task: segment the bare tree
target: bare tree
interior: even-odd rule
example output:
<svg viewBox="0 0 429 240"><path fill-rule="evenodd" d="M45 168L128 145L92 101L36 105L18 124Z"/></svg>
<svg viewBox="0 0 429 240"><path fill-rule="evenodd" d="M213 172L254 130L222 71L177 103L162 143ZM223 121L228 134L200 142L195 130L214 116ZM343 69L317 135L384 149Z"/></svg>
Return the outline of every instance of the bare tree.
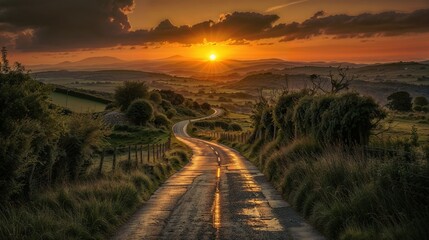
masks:
<svg viewBox="0 0 429 240"><path fill-rule="evenodd" d="M312 84L311 88L309 90L310 94L314 95L318 92L333 94L335 94L343 90L348 90L351 82L355 80L356 76L349 73L349 67L343 67L339 66L337 69L337 74L334 74L331 70L326 77L320 75L314 74L310 75L310 80Z"/></svg>

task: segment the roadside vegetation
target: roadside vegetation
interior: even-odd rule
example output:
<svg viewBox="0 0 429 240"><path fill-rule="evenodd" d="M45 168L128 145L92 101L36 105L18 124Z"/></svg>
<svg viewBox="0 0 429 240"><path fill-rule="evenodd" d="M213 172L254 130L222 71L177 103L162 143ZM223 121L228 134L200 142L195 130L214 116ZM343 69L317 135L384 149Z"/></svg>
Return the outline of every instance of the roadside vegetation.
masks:
<svg viewBox="0 0 429 240"><path fill-rule="evenodd" d="M388 115L401 116L399 112L389 112L377 104L373 99L354 93L341 93L347 86L334 81L330 92L320 91L319 86L297 92L283 91L277 96L268 98L261 95L255 106L251 116L253 131L247 143L231 142L221 138L217 140L239 150L259 168L295 209L304 216L329 239L426 239L429 235L427 224L429 220L429 145L420 138L417 128L410 126L408 136L394 136L387 134L393 130L387 127ZM203 135L204 129L200 127L193 132ZM408 113L401 113L408 118L415 119ZM423 113L412 113L421 116Z"/></svg>
<svg viewBox="0 0 429 240"><path fill-rule="evenodd" d="M53 87L34 81L20 64L10 65L7 59L7 51L3 48L0 69L0 107L2 108L0 122L0 239L105 239L115 231L168 177L187 163L191 153L190 149L173 138L171 148L160 158L132 168L120 161L116 170L99 172L94 166L99 154L103 149L126 145L165 142L171 135L170 129L173 123L180 119L203 115L208 111L206 105L195 105L193 101L173 92L165 92L157 90L149 91L143 82L127 82L117 90L116 97L105 112L78 114L52 104L48 99ZM126 94L130 90L136 91L136 95ZM134 96L122 102L123 96ZM121 90L124 95L119 98Z"/></svg>

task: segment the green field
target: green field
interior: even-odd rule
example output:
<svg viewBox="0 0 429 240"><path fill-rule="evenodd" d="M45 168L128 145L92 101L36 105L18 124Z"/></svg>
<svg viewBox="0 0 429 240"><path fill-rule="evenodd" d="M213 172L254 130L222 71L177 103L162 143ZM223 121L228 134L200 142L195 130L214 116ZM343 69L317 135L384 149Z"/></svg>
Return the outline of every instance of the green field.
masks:
<svg viewBox="0 0 429 240"><path fill-rule="evenodd" d="M96 101L80 98L60 93L54 92L50 94L52 101L55 105L56 105L67 108L74 112L80 113L95 112L99 112L104 110L106 106L107 105Z"/></svg>

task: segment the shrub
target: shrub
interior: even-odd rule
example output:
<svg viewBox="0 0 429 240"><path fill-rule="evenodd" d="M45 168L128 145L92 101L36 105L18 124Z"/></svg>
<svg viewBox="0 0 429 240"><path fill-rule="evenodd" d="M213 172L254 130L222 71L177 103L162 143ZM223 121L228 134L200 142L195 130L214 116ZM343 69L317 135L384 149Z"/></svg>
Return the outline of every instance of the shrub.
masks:
<svg viewBox="0 0 429 240"><path fill-rule="evenodd" d="M145 125L150 121L151 121L154 116L154 111L152 105L147 101L142 99L138 99L133 102L129 107L127 111L127 115L134 124L141 125Z"/></svg>
<svg viewBox="0 0 429 240"><path fill-rule="evenodd" d="M262 129L261 130L265 132L263 134L266 140L268 137L270 140L273 136L274 132L274 122L273 118L272 109L270 108L268 108L263 111L261 118Z"/></svg>
<svg viewBox="0 0 429 240"><path fill-rule="evenodd" d="M202 110L207 111L211 109L211 105L209 103L205 102L202 104L201 105L201 109L204 109Z"/></svg>
<svg viewBox="0 0 429 240"><path fill-rule="evenodd" d="M195 117L196 115L192 110L184 106L176 106L175 108L178 114L181 115L189 116L191 117Z"/></svg>
<svg viewBox="0 0 429 240"><path fill-rule="evenodd" d="M299 100L295 107L293 115L293 121L295 124L295 136L299 137L300 136L305 136L311 134L312 124L312 117L311 104L312 106L314 100L313 97L307 96Z"/></svg>
<svg viewBox="0 0 429 240"><path fill-rule="evenodd" d="M116 88L114 97L116 102L120 106L122 111L126 110L134 100L143 98L147 98L148 94L148 86L143 82L136 82L126 81L123 85Z"/></svg>
<svg viewBox="0 0 429 240"><path fill-rule="evenodd" d="M274 107L273 116L275 122L278 128L280 128L285 136L284 137L289 140L294 137L294 124L292 120L293 114L293 110L295 105L299 100L301 98L307 93L303 92L298 92L296 93L292 93L281 96Z"/></svg>
<svg viewBox="0 0 429 240"><path fill-rule="evenodd" d="M109 132L109 130L103 122L99 119L95 119L90 116L80 115L75 114L67 120L67 129L65 134L61 137L59 142L61 149L64 149L64 153L54 165L54 179L61 179L66 176L72 180L77 180L78 177L86 172L87 168L92 164L91 160L92 154L103 146L105 137Z"/></svg>
<svg viewBox="0 0 429 240"><path fill-rule="evenodd" d="M162 90L158 93L160 93L163 99L168 101L172 104L178 106L176 105L181 105L185 100L185 98L183 96L183 95L173 92L175 91L167 90Z"/></svg>
<svg viewBox="0 0 429 240"><path fill-rule="evenodd" d="M168 101L163 99L160 104L160 106L164 109L162 110L167 111L173 108L172 104Z"/></svg>
<svg viewBox="0 0 429 240"><path fill-rule="evenodd" d="M322 115L322 120L319 128L323 131L323 136L318 136L320 141L325 141L330 143L337 142L349 144L349 145L358 143L361 144L368 144L370 133L377 123L386 116L385 112L376 104L372 98L359 96L357 93L348 93L343 95L336 97Z"/></svg>
<svg viewBox="0 0 429 240"><path fill-rule="evenodd" d="M169 109L166 113L166 117L167 115L168 119L172 119L177 113L178 112L174 109Z"/></svg>
<svg viewBox="0 0 429 240"><path fill-rule="evenodd" d="M154 118L154 123L156 127L167 127L172 123L169 120L165 115L161 114L156 114Z"/></svg>
<svg viewBox="0 0 429 240"><path fill-rule="evenodd" d="M417 96L419 97L415 97L413 103L414 106L425 106L429 104L428 100L426 98L422 96Z"/></svg>
<svg viewBox="0 0 429 240"><path fill-rule="evenodd" d="M162 98L159 92L156 91L152 91L149 96L149 99L155 103L157 104L161 104L162 102Z"/></svg>
<svg viewBox="0 0 429 240"><path fill-rule="evenodd" d="M422 106L418 105L415 105L413 108L414 111L418 112L422 111Z"/></svg>

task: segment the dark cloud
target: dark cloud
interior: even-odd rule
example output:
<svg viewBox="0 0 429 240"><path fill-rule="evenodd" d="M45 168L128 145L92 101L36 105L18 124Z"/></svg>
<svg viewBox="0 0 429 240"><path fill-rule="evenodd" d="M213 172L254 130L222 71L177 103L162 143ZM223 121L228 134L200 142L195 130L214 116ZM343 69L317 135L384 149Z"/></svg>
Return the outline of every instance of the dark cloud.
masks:
<svg viewBox="0 0 429 240"><path fill-rule="evenodd" d="M368 13L352 16L344 14L334 15L326 15L324 11L319 11L303 22L277 23L279 16L248 12L236 12L223 15L216 21L209 20L190 26L177 26L168 20L164 20L157 26L151 29L132 30L127 15L134 8L134 0L30 0L0 0L0 45L13 45L18 49L32 51L58 51L78 49L87 49L127 45L131 46L155 43L173 42L185 45L197 43L225 41L229 40L233 44L243 44L253 40L279 38L283 41L289 41L299 39L308 39L322 35L326 35L335 38L359 38L377 36L391 36L405 34L429 32L429 9L423 9L408 13L392 12L394 11L372 14Z"/></svg>
<svg viewBox="0 0 429 240"><path fill-rule="evenodd" d="M126 14L131 11L134 5L133 0L60 0L0 0L0 29L8 27L4 31L14 35L16 39L16 47L24 50L28 49L47 50L101 47L111 46L119 43L121 38L128 33L131 27Z"/></svg>
<svg viewBox="0 0 429 240"><path fill-rule="evenodd" d="M306 39L322 35L332 36L335 38L357 38L379 36L393 36L412 33L418 33L429 32L429 9L423 9L408 13L401 13L392 11L375 14L366 13L355 16L351 16L343 14L338 15L324 16L324 13L317 13L311 18L299 24L290 24L284 26L284 34L283 41L289 41L297 39Z"/></svg>

